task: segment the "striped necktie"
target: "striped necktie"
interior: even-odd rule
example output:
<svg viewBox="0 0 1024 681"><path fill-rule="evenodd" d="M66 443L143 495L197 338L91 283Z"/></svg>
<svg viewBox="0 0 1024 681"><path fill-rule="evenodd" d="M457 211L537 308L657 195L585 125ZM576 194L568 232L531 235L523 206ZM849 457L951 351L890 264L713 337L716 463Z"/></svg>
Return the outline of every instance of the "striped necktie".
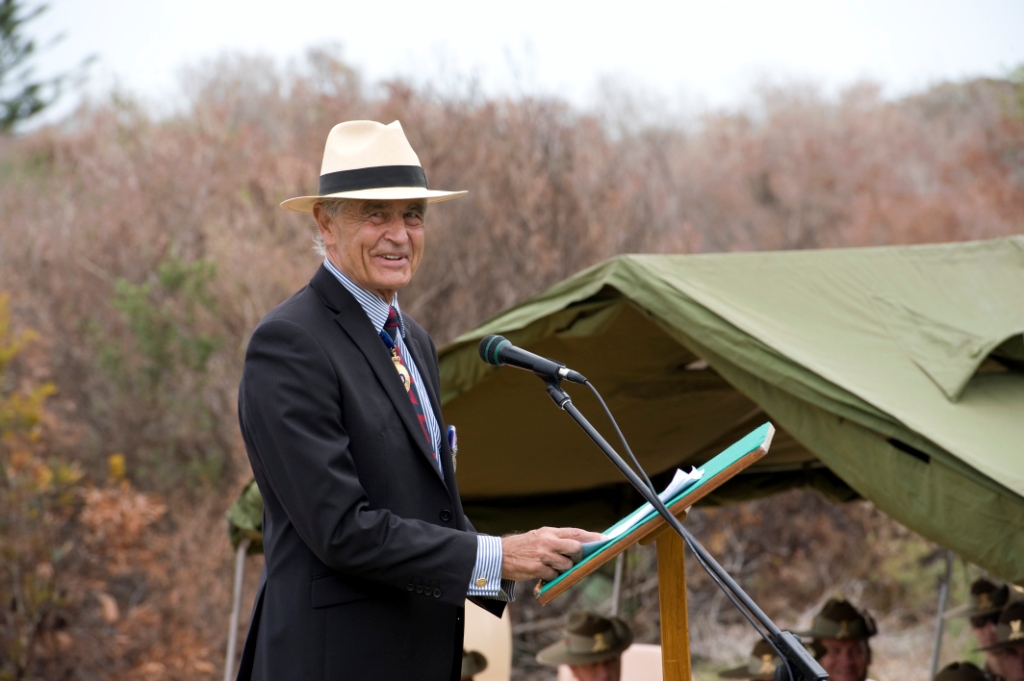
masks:
<svg viewBox="0 0 1024 681"><path fill-rule="evenodd" d="M391 305L387 319L383 326L382 339L391 351L392 360L406 390L416 414L426 440L432 451L433 447L427 425L427 419L417 395L416 387L411 373L406 366L400 353L397 340L399 331L398 314L395 308ZM439 467L439 459L437 453L433 452L435 462Z"/></svg>

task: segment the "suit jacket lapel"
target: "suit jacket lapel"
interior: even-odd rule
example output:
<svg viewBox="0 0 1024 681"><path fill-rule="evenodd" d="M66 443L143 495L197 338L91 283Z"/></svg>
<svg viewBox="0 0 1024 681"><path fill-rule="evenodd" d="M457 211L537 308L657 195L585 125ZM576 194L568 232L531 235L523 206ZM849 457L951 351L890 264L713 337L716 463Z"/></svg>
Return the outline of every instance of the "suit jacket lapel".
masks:
<svg viewBox="0 0 1024 681"><path fill-rule="evenodd" d="M424 437L423 431L409 397L398 376L388 350L375 330L359 303L334 277L322 264L310 283L327 306L338 313L334 319L362 352L400 416L402 421L423 454L428 460L430 467L440 479L432 451Z"/></svg>

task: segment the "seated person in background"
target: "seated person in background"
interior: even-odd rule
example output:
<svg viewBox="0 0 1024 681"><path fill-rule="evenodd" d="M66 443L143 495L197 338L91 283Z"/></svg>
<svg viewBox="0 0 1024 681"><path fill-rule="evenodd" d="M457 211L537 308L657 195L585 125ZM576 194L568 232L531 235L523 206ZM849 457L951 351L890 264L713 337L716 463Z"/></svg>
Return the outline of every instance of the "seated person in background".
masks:
<svg viewBox="0 0 1024 681"><path fill-rule="evenodd" d="M995 663L994 667L999 670L997 674L1007 681L1024 681L1024 601L1011 602L1002 610L996 627L997 633L996 642L979 650L991 653Z"/></svg>
<svg viewBox="0 0 1024 681"><path fill-rule="evenodd" d="M868 639L877 633L877 628L873 619L866 611L858 609L846 600L831 598L815 617L810 630L799 635L813 639L811 646L815 657L833 681L866 681L868 668L871 662L871 652Z"/></svg>
<svg viewBox="0 0 1024 681"><path fill-rule="evenodd" d="M974 664L970 662L955 662L948 665L938 672L933 681L991 681L992 677Z"/></svg>
<svg viewBox="0 0 1024 681"><path fill-rule="evenodd" d="M632 644L633 634L629 626L619 618L609 618L590 612L575 612L570 614L562 640L541 650L535 657L540 664L556 667L563 664L568 665L578 681L619 681L621 674L621 654Z"/></svg>
<svg viewBox="0 0 1024 681"><path fill-rule="evenodd" d="M463 649L461 672L460 677L460 681L471 681L475 675L485 670L487 666L487 659L483 654L477 651L467 651Z"/></svg>
<svg viewBox="0 0 1024 681"><path fill-rule="evenodd" d="M747 679L765 681L772 679L776 668L782 662L777 653L767 641L760 639L754 646L748 664L718 673L719 677L729 679Z"/></svg>
<svg viewBox="0 0 1024 681"><path fill-rule="evenodd" d="M1009 588L1006 584L998 585L984 577L972 582L968 604L962 607L953 609L947 613L946 617L969 617L971 627L980 648L994 645L997 637L997 623L1000 613L1009 600ZM986 653L985 671L991 674L1002 674L993 652Z"/></svg>

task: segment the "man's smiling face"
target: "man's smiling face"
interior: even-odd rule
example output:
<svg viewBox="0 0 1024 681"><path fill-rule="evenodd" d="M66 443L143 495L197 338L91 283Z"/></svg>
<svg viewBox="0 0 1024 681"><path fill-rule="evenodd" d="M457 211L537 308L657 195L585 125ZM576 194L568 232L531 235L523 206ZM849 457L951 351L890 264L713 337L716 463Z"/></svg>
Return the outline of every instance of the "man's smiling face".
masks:
<svg viewBox="0 0 1024 681"><path fill-rule="evenodd" d="M424 246L424 221L427 204L425 199L406 200L351 200L333 217L329 216L320 204L314 205L314 214L329 257L332 263L361 287L380 296L389 304L396 291L408 285L420 262Z"/></svg>

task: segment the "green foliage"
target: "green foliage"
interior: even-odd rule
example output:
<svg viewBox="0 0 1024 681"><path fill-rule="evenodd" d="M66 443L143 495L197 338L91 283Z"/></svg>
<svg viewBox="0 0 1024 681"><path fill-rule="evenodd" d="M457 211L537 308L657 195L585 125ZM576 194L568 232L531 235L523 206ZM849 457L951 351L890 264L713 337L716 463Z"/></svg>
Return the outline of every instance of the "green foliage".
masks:
<svg viewBox="0 0 1024 681"><path fill-rule="evenodd" d="M1015 87L1017 98L1018 112L1023 119L1024 117L1024 63L1021 63L1010 71L1007 78Z"/></svg>
<svg viewBox="0 0 1024 681"><path fill-rule="evenodd" d="M0 132L9 131L19 122L35 115L58 99L64 76L42 81L34 79L29 63L37 52L37 43L23 36L24 26L37 17L47 8L44 4L28 11L19 0L0 0Z"/></svg>
<svg viewBox="0 0 1024 681"><path fill-rule="evenodd" d="M176 259L170 259L158 266L156 281L136 285L122 278L116 279L113 305L122 315L134 338L134 347L141 362L141 372L125 370L129 363L123 353L113 346L108 346L103 356L107 366L123 386L154 399L158 397L155 393L165 386L172 374L183 369L201 374L219 343L210 335L197 329L197 313L201 308L214 313L215 304L207 289L216 272L213 264L205 262L186 264Z"/></svg>
<svg viewBox="0 0 1024 681"><path fill-rule="evenodd" d="M183 472L195 480L212 481L219 477L228 448L214 433L217 419L206 394L209 362L222 343L210 323L216 316L216 304L209 287L216 274L214 264L204 261L187 263L173 257L162 262L148 281L136 285L121 277L115 280L111 304L118 312L123 326L108 328L97 322L94 327L100 364L111 383L115 397L109 414L118 429L134 431L134 441L121 442L121 448L142 458L142 472L167 481L180 479Z"/></svg>

